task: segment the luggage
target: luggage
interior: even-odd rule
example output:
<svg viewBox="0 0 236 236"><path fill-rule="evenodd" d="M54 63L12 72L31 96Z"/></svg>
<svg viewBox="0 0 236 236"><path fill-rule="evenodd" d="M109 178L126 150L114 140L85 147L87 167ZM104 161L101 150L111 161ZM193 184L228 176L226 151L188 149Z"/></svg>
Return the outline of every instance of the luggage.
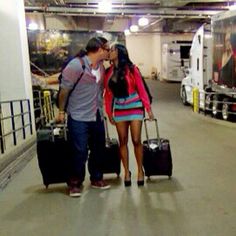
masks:
<svg viewBox="0 0 236 236"><path fill-rule="evenodd" d="M144 119L145 131L147 139L143 143L143 164L146 176L149 177L153 175L165 175L169 176L169 179L172 175L172 159L169 140L161 138L159 136L157 121L157 119L154 119L155 124L156 128L157 138L155 139L149 139L147 125L147 121L149 121L149 119Z"/></svg>
<svg viewBox="0 0 236 236"><path fill-rule="evenodd" d="M102 159L101 168L102 166L102 171L104 174L109 173L116 173L118 177L119 177L121 169L121 162L119 154L119 145L117 139L111 138L109 136L107 121L107 120L105 117L104 119L105 126L106 138L105 154L104 157Z"/></svg>
<svg viewBox="0 0 236 236"><path fill-rule="evenodd" d="M50 124L49 126L37 131L37 150L38 162L41 173L43 178L43 182L47 189L49 184L57 183L61 183L68 182L71 164L72 153L72 149L70 144L67 138L67 131L65 125L56 125ZM57 134L54 133L57 132Z"/></svg>

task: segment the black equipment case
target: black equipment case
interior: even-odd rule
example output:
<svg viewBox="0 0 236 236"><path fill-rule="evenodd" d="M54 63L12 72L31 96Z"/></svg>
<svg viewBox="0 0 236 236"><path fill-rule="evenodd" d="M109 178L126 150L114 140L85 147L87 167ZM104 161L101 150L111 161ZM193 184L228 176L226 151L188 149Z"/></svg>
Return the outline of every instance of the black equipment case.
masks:
<svg viewBox="0 0 236 236"><path fill-rule="evenodd" d="M121 162L119 154L119 147L118 140L113 138L110 138L109 134L107 120L105 116L104 120L106 136L106 140L105 153L104 158L103 156L101 165L102 167L102 171L104 174L111 173L116 173L118 177L119 177L121 169Z"/></svg>
<svg viewBox="0 0 236 236"><path fill-rule="evenodd" d="M51 124L42 129L37 131L37 150L38 162L41 173L43 178L43 182L47 189L49 184L58 183L68 183L72 159L72 148L69 141L68 142L66 124L59 125ZM59 134L54 134L56 127Z"/></svg>
<svg viewBox="0 0 236 236"><path fill-rule="evenodd" d="M155 122L157 137L156 139L149 139L147 124L148 121L151 121L148 119L144 119L145 130L147 141L146 139L143 143L143 164L146 176L149 177L153 175L165 175L169 176L169 179L172 175L172 158L171 154L170 143L168 139L164 139L159 137L159 133L158 128L157 119L152 120Z"/></svg>

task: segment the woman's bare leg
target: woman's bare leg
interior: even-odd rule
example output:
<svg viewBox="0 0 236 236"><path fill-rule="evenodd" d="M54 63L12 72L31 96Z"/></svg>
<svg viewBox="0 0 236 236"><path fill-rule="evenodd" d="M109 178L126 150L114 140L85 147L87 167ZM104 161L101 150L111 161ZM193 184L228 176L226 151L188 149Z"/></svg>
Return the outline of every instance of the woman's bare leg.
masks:
<svg viewBox="0 0 236 236"><path fill-rule="evenodd" d="M142 125L142 121L138 120L134 120L130 122L131 135L134 148L134 151L137 163L138 171L138 181L141 180L141 182L144 178L144 173L142 165L143 159L143 146L141 142L141 135Z"/></svg>
<svg viewBox="0 0 236 236"><path fill-rule="evenodd" d="M116 124L116 128L118 133L119 141L119 148L121 160L124 168L124 172L125 176L124 175L125 180L129 180L130 179L129 168L129 162L128 145L128 136L129 122L125 121L121 121L123 122L117 122Z"/></svg>

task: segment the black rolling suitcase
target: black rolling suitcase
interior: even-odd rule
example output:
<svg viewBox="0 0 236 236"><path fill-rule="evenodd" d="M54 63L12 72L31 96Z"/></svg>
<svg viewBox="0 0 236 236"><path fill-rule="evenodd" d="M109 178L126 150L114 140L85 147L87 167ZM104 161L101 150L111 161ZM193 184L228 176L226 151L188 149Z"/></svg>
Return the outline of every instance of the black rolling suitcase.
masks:
<svg viewBox="0 0 236 236"><path fill-rule="evenodd" d="M65 125L55 125L51 124L50 126L37 131L37 150L38 162L41 173L42 174L43 182L47 189L49 184L60 183L68 183L70 170L71 167L72 149L67 137L67 131ZM56 128L57 128L58 134L54 134Z"/></svg>
<svg viewBox="0 0 236 236"><path fill-rule="evenodd" d="M106 139L105 154L102 160L101 167L102 165L102 171L104 174L111 173L116 173L118 177L119 177L121 169L121 162L119 154L119 145L117 139L111 138L109 136L107 121L107 120L108 119L104 118L105 127L106 135Z"/></svg>
<svg viewBox="0 0 236 236"><path fill-rule="evenodd" d="M145 175L148 177L155 175L165 175L169 176L169 179L172 175L172 159L169 140L167 139L160 138L158 128L157 119L154 119L155 124L156 128L157 138L155 139L149 139L147 125L147 121L149 121L149 119L144 119L145 131L147 139L143 143L143 164L145 172Z"/></svg>

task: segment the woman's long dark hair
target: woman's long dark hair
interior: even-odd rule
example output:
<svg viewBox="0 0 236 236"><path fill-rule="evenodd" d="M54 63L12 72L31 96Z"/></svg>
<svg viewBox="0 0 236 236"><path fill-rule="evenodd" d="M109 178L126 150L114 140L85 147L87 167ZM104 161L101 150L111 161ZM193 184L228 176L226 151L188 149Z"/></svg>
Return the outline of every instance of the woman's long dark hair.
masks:
<svg viewBox="0 0 236 236"><path fill-rule="evenodd" d="M118 43L114 45L115 49L117 49L118 53L118 79L120 78L124 78L127 67L128 67L129 70L133 72L133 64L129 57L127 49L124 45Z"/></svg>
<svg viewBox="0 0 236 236"><path fill-rule="evenodd" d="M118 64L114 69L112 76L109 82L109 86L113 93L115 97L125 97L129 96L128 91L127 81L126 81L125 77L127 69L133 72L133 64L130 59L128 53L128 52L125 46L117 43L112 46L117 50L118 54Z"/></svg>

